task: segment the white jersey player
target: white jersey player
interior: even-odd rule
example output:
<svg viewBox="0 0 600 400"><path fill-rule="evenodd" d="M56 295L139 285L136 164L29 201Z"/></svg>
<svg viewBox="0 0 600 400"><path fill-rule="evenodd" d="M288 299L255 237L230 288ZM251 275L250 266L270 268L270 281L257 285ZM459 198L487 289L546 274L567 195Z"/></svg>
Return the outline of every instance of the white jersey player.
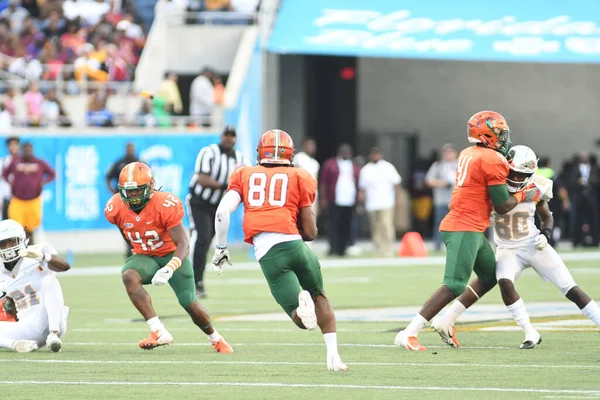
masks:
<svg viewBox="0 0 600 400"><path fill-rule="evenodd" d="M541 335L532 326L523 301L515 288L514 283L525 269L531 267L545 281L550 281L589 318L600 327L600 308L589 296L578 287L562 259L550 244L552 235L553 218L547 203L552 197L552 181L535 174L537 167L537 157L531 149L525 146L514 146L509 153L511 170L507 179L508 192L517 192L530 185L536 185L543 194L542 199L537 204L532 202L519 204L511 211L504 215L492 214L495 238L497 244L496 259L496 276L504 303L516 322L525 331L525 339L521 345L520 349L530 349L541 342ZM459 347L455 332L454 323L459 316L478 299L473 291L467 290L454 302L444 315L432 324L433 329L440 334L444 342L454 347ZM541 232L535 225L535 214L539 217Z"/></svg>
<svg viewBox="0 0 600 400"><path fill-rule="evenodd" d="M54 272L64 272L70 268L68 263L59 256L50 244L40 244L27 247L24 228L14 220L2 220L0 226L0 298L5 312L0 314L0 348L5 348L20 352L31 352L45 344L52 352L59 352L62 347L61 337L66 333L68 309L64 304L63 292Z"/></svg>

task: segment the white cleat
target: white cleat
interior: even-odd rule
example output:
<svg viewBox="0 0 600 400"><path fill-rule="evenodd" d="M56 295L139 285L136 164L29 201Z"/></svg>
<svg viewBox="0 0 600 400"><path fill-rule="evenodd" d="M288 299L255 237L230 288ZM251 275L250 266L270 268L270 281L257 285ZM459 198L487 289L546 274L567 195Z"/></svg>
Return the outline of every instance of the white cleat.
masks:
<svg viewBox="0 0 600 400"><path fill-rule="evenodd" d="M317 327L317 319L315 311L315 306L312 297L308 291L304 290L300 292L298 297L299 305L296 311L298 316L307 330L312 331Z"/></svg>
<svg viewBox="0 0 600 400"><path fill-rule="evenodd" d="M337 372L341 371L345 371L349 370L349 367L344 363L343 363L339 354L328 354L327 357L327 367L329 371L333 371Z"/></svg>
<svg viewBox="0 0 600 400"><path fill-rule="evenodd" d="M63 344L59 337L54 333L50 333L47 338L46 343L47 348L52 352L60 352L62 348Z"/></svg>
<svg viewBox="0 0 600 400"><path fill-rule="evenodd" d="M395 340L395 344L403 347L410 351L427 351L426 347L422 346L419 342L416 336L410 336L403 330L397 334Z"/></svg>
<svg viewBox="0 0 600 400"><path fill-rule="evenodd" d="M444 318L438 318L433 321L431 326L434 331L440 335L442 342L452 347L457 348L460 346L456 337L456 330L454 326L450 324L445 322Z"/></svg>
<svg viewBox="0 0 600 400"><path fill-rule="evenodd" d="M26 353L34 351L38 349L38 345L36 341L28 340L16 340L13 345L13 349L15 352L22 353Z"/></svg>
<svg viewBox="0 0 600 400"><path fill-rule="evenodd" d="M532 349L537 345L541 344L542 343L542 339L540 333L535 330L531 331L533 332L528 332L524 341L520 346L520 349Z"/></svg>

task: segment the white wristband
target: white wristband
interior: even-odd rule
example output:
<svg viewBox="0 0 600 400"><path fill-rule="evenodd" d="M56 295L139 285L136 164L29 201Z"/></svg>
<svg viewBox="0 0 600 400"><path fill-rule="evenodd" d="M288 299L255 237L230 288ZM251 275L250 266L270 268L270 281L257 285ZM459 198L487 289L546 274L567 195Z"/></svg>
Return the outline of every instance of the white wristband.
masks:
<svg viewBox="0 0 600 400"><path fill-rule="evenodd" d="M43 261L47 263L51 261L52 255L48 253L42 252L43 256Z"/></svg>

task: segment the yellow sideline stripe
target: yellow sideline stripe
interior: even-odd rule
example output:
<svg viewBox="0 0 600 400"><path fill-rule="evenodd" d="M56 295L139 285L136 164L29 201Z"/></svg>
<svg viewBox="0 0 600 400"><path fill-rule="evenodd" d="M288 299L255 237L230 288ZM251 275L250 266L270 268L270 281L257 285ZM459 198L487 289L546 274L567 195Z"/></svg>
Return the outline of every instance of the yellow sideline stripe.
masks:
<svg viewBox="0 0 600 400"><path fill-rule="evenodd" d="M460 323L455 326L457 331L466 332L472 332L477 331L483 328L495 327L500 326L511 326L515 325L515 322L511 320L499 321L501 320L489 320L491 321L484 322L470 323L460 324ZM531 323L540 323L556 321L569 320L577 320L586 321L587 319L582 316L551 316L549 317L539 317L531 318Z"/></svg>

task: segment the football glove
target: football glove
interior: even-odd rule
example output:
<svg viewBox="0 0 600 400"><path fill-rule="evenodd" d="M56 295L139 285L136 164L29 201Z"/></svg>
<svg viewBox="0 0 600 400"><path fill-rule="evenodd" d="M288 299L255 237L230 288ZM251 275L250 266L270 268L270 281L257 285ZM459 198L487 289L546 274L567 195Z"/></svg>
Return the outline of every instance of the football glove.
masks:
<svg viewBox="0 0 600 400"><path fill-rule="evenodd" d="M2 281L1 283L0 281L0 300L4 298L8 294L9 288L8 284L6 281Z"/></svg>
<svg viewBox="0 0 600 400"><path fill-rule="evenodd" d="M231 267L231 262L229 258L229 253L227 247L216 247L214 255L212 259L213 268L219 276L223 271L223 266L226 261Z"/></svg>
<svg viewBox="0 0 600 400"><path fill-rule="evenodd" d="M170 261L162 268L157 271L152 279L152 284L156 286L161 286L165 284L170 280L173 275L174 271L178 269L182 264L181 260L177 257L172 257Z"/></svg>
<svg viewBox="0 0 600 400"><path fill-rule="evenodd" d="M524 202L534 202L539 201L542 195L541 191L535 186L531 186L519 192L515 193L515 197L518 199L519 203Z"/></svg>
<svg viewBox="0 0 600 400"><path fill-rule="evenodd" d="M28 258L33 259L38 262L49 262L52 256L51 254L42 251L43 245L32 245L24 249L19 252L19 256L23 258Z"/></svg>
<svg viewBox="0 0 600 400"><path fill-rule="evenodd" d="M539 234L534 240L534 246L536 250L543 250L548 244L548 240L545 235L541 234Z"/></svg>

